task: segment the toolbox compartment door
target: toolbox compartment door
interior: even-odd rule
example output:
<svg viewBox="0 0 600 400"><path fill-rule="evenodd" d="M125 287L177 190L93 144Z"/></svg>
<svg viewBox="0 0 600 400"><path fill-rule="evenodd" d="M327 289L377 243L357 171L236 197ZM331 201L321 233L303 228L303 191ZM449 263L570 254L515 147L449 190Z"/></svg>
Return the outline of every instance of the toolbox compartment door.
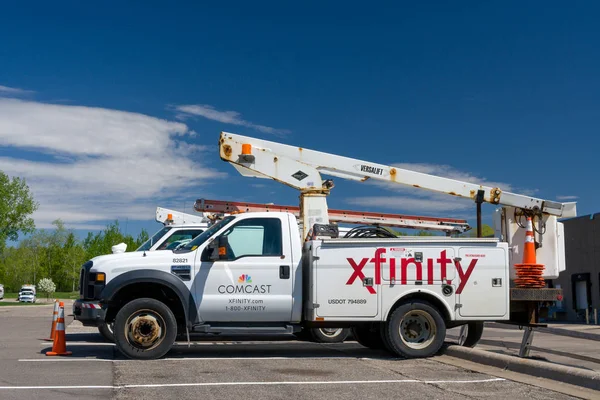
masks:
<svg viewBox="0 0 600 400"><path fill-rule="evenodd" d="M458 251L461 272L457 271L460 281L457 287L458 302L460 306L458 310L461 317L503 317L508 314L509 306L509 284L508 255L504 248L461 247Z"/></svg>
<svg viewBox="0 0 600 400"><path fill-rule="evenodd" d="M375 283L375 273L374 266L364 246L338 246L324 247L319 246L316 250L317 257L312 265L313 271L315 296L318 306L315 310L316 317L334 317L338 318L355 317L374 317L378 315L380 296L380 288ZM374 286L368 287L363 285L363 278L371 278Z"/></svg>

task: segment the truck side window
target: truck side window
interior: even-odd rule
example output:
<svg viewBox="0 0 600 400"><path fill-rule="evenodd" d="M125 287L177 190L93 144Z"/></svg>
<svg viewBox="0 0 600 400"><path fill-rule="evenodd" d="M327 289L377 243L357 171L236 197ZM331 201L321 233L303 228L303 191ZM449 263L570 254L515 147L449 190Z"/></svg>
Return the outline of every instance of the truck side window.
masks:
<svg viewBox="0 0 600 400"><path fill-rule="evenodd" d="M174 233L169 237L156 249L158 250L172 250L183 244L188 243L201 233L203 232L203 229L190 229L186 230L180 230Z"/></svg>
<svg viewBox="0 0 600 400"><path fill-rule="evenodd" d="M282 255L282 245L281 222L279 218L249 218L240 221L223 234L228 237L229 248L228 251L228 259L234 259L246 256L278 256Z"/></svg>

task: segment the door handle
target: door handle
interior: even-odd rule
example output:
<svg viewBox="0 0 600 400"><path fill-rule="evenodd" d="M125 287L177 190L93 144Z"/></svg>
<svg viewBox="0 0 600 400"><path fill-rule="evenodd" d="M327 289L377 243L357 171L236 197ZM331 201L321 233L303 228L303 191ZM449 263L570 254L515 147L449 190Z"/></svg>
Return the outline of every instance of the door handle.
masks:
<svg viewBox="0 0 600 400"><path fill-rule="evenodd" d="M279 273L280 279L289 279L290 277L290 266L288 265L281 265L279 269Z"/></svg>

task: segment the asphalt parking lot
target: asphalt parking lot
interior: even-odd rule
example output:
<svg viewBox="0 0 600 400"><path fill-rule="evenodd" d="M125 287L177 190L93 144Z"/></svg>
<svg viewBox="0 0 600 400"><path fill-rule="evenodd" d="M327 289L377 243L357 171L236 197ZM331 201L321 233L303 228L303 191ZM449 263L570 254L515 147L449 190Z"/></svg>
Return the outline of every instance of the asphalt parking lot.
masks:
<svg viewBox="0 0 600 400"><path fill-rule="evenodd" d="M367 349L354 342L326 345L296 341L286 336L271 336L248 342L233 338L194 338L192 347L180 342L164 359L149 361L127 360L120 355L112 344L104 342L95 329L81 326L67 316L67 348L74 353L68 357L48 357L44 353L52 348L52 343L43 339L49 336L52 306L0 307L0 399L19 399L41 397L48 399L108 399L168 398L247 399L353 399L411 398L438 399L571 399L576 398L542 388L446 364L433 359L419 360L404 360ZM70 303L65 308L66 314L70 314Z"/></svg>

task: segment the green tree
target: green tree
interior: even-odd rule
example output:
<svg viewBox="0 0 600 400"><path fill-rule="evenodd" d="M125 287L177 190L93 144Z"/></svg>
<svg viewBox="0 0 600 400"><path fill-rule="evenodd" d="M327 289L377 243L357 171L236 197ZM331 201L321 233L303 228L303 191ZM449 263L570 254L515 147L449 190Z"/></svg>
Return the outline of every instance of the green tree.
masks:
<svg viewBox="0 0 600 400"><path fill-rule="evenodd" d="M118 221L113 222L115 223L110 224L101 232L94 234L90 231L83 242L83 247L85 250L87 260L97 256L102 255L111 254L112 252L111 247L122 242L127 244L127 250L128 252L136 250L142 243L148 239L148 234L144 229L135 240L131 235L126 235L121 232Z"/></svg>
<svg viewBox="0 0 600 400"><path fill-rule="evenodd" d="M16 241L19 236L19 232L24 233L30 233L34 231L35 227L34 220L29 216L38 209L38 203L35 202L31 193L24 179L16 177L10 179L4 172L0 171L0 250L4 249L6 240Z"/></svg>
<svg viewBox="0 0 600 400"><path fill-rule="evenodd" d="M496 234L494 230L491 226L486 224L482 224L482 237L492 237ZM464 236L471 237L477 237L477 226L473 226L472 229L467 232L465 232Z"/></svg>
<svg viewBox="0 0 600 400"><path fill-rule="evenodd" d="M42 267L45 263L46 256L48 248L49 238L48 233L43 229L41 230L37 230L29 237L23 240L19 244L19 248L22 249L22 254L27 264L27 269L31 274L29 280L34 282L37 281L37 276Z"/></svg>
<svg viewBox="0 0 600 400"><path fill-rule="evenodd" d="M147 231L144 229L142 229L135 242L134 246L135 247L130 250L134 250L138 248L149 239L149 235Z"/></svg>
<svg viewBox="0 0 600 400"><path fill-rule="evenodd" d="M64 267L65 280L71 282L71 291L75 291L79 288L75 286L78 282L80 269L82 265L86 260L86 256L85 251L81 245L77 241L72 231L68 236L64 248L64 261L65 269Z"/></svg>

